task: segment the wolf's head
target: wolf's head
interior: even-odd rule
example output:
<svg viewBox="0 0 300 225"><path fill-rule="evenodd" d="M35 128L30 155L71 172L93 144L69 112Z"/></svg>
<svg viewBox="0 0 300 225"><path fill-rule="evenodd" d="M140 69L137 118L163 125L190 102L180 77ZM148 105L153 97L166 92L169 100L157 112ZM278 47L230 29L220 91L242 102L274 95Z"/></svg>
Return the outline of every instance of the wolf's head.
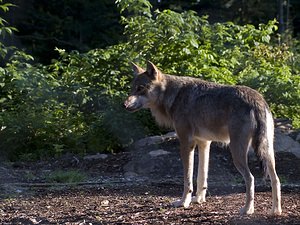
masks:
<svg viewBox="0 0 300 225"><path fill-rule="evenodd" d="M132 63L134 74L134 78L132 83L131 92L130 94L124 103L125 108L129 111L134 112L142 108L150 108L154 105L161 94L164 85L163 84L164 76L161 71L158 70L156 66L152 63L148 61L147 64L147 69L145 70L136 65L137 64Z"/></svg>

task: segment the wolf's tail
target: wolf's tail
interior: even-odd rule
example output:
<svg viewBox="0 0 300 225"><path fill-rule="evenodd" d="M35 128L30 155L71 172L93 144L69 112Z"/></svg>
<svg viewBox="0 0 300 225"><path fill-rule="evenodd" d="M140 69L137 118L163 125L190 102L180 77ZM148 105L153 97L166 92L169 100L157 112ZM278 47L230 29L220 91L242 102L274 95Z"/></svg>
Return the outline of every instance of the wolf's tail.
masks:
<svg viewBox="0 0 300 225"><path fill-rule="evenodd" d="M256 154L262 162L263 167L265 176L266 178L268 174L267 167L266 165L271 161L274 160L274 150L273 146L274 136L274 123L272 115L268 107L263 108L265 109L259 109L261 110L256 109L255 111L256 123L256 130L253 138L252 145L254 149Z"/></svg>
<svg viewBox="0 0 300 225"><path fill-rule="evenodd" d="M282 211L281 206L281 202L280 181L276 172L275 167L275 158L273 145L274 135L274 123L271 112L269 110L266 104L260 110L256 110L256 118L257 126L256 126L255 142L252 144L255 149L257 154L262 161L264 168L264 178L270 177L271 184L272 188L272 213L275 214L280 215Z"/></svg>

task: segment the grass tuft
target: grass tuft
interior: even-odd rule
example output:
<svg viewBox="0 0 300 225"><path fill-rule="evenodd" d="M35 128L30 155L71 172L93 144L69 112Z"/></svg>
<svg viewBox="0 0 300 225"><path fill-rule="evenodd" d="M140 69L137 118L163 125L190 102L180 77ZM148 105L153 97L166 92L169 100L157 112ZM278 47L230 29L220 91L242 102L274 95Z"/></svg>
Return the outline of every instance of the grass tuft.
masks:
<svg viewBox="0 0 300 225"><path fill-rule="evenodd" d="M86 179L86 175L83 173L77 170L67 170L69 171L56 170L49 174L49 176L45 179L49 182L62 183L75 183L82 182Z"/></svg>

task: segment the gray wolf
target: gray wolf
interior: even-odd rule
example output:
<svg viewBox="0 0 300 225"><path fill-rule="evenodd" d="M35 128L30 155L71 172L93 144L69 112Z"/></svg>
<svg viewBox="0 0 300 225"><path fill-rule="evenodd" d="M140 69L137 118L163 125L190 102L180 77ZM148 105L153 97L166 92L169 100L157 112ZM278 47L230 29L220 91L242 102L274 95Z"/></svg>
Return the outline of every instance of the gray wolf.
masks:
<svg viewBox="0 0 300 225"><path fill-rule="evenodd" d="M123 104L127 110L133 112L143 108L150 109L158 124L174 128L179 139L180 145L180 153L184 170L184 191L181 199L173 203L175 207L188 207L191 202L198 203L205 202L207 187L208 168L210 145L212 141L228 143L235 166L244 178L246 189L246 204L240 211L241 214L252 214L254 210L254 178L248 167L248 148L253 147L265 166L265 171L270 178L272 189L272 214L281 215L281 203L280 182L276 172L273 145L274 128L273 119L269 108L265 100L257 91L245 86L233 86L216 84L195 78L163 74L152 62L147 62L146 71L133 63L134 76L131 93ZM193 172L194 150L197 145L199 156L196 194L192 198L193 188Z"/></svg>

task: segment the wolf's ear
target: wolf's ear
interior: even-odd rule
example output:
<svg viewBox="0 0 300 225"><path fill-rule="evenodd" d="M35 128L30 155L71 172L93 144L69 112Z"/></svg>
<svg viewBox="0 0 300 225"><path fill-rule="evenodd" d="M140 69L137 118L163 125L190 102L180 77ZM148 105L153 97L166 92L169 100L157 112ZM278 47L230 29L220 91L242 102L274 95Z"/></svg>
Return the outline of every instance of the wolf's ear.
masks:
<svg viewBox="0 0 300 225"><path fill-rule="evenodd" d="M136 76L140 74L145 72L146 71L134 63L132 62L131 61L132 68L134 72L135 77Z"/></svg>
<svg viewBox="0 0 300 225"><path fill-rule="evenodd" d="M159 69L152 63L153 62L147 61L147 72L151 79L160 81L162 79L162 75L161 71L157 70Z"/></svg>

